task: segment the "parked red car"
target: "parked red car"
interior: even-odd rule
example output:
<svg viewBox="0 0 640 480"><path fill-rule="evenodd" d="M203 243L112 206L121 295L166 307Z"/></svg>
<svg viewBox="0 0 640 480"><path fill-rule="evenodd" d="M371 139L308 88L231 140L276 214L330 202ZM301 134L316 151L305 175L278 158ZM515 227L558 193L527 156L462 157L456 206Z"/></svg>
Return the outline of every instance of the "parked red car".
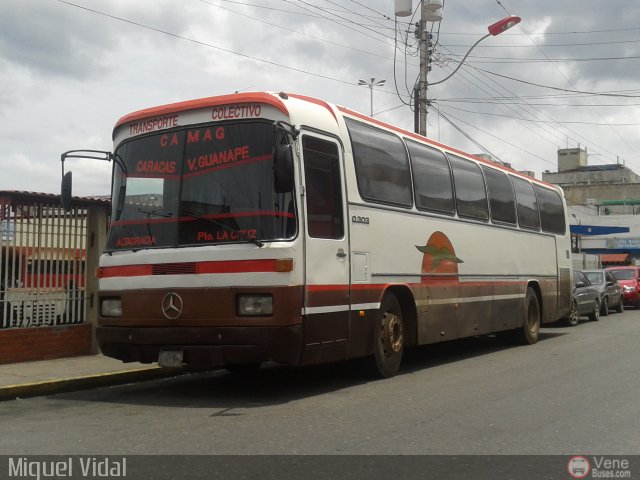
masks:
<svg viewBox="0 0 640 480"><path fill-rule="evenodd" d="M631 266L622 266L618 267L610 267L605 270L610 271L622 288L623 300L624 305L630 305L636 307L640 307L640 289L639 268Z"/></svg>

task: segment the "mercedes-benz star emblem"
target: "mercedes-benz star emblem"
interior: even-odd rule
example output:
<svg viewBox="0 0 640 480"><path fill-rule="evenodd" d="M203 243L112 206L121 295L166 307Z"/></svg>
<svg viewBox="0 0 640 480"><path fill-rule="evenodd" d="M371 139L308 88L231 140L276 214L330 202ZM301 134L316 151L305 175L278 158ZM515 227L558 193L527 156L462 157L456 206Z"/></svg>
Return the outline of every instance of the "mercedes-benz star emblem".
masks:
<svg viewBox="0 0 640 480"><path fill-rule="evenodd" d="M178 294L174 292L170 292L165 295L162 302L162 311L165 317L172 320L179 318L182 313L183 309L183 300Z"/></svg>

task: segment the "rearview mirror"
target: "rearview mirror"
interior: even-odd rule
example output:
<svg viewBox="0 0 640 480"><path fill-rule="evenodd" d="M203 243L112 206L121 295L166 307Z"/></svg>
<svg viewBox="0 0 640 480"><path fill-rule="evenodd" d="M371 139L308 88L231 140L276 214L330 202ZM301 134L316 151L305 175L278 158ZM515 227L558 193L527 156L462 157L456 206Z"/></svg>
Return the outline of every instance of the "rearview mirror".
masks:
<svg viewBox="0 0 640 480"><path fill-rule="evenodd" d="M62 179L61 184L61 202L62 206L65 211L69 211L71 209L72 197L72 172L70 171L65 173Z"/></svg>
<svg viewBox="0 0 640 480"><path fill-rule="evenodd" d="M280 144L276 146L274 157L274 188L277 193L284 193L292 191L294 187L293 155L290 144Z"/></svg>

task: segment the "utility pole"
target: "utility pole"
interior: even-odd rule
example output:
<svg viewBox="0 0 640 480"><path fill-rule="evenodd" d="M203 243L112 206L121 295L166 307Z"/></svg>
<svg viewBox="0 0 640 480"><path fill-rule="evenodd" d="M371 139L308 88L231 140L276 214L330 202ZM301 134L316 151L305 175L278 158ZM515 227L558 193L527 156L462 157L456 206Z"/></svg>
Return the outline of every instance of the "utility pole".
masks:
<svg viewBox="0 0 640 480"><path fill-rule="evenodd" d="M420 78L418 88L418 99L417 104L419 111L418 115L419 123L417 133L426 137L427 127L427 111L428 103L427 99L428 85L427 76L430 69L430 56L431 48L430 35L427 30L426 26L427 22L427 16L429 12L426 1L421 2L421 16L418 28L418 33L420 44Z"/></svg>
<svg viewBox="0 0 640 480"><path fill-rule="evenodd" d="M419 124L415 128L416 133L427 136L427 116L429 104L428 99L428 74L431 69L431 58L434 51L432 41L433 37L429 32L427 26L428 22L436 23L442 21L442 10L443 2L439 0L423 0L421 3L421 17L416 29L416 35L419 40L420 46L420 79L418 83L417 94L417 103Z"/></svg>
<svg viewBox="0 0 640 480"><path fill-rule="evenodd" d="M415 34L419 41L420 67L420 79L414 87L414 131L422 136L427 136L427 113L429 102L427 97L429 84L427 79L428 73L431 69L431 58L434 51L432 35L428 32L427 23L439 23L443 17L442 9L444 4L443 0L421 0L421 19L416 25ZM430 85L436 85L442 83L450 78L459 70L470 53L479 43L490 36L496 36L521 22L521 17L510 15L487 27L489 32L473 44L453 71L446 77ZM410 16L412 11L412 0L395 0L395 16Z"/></svg>

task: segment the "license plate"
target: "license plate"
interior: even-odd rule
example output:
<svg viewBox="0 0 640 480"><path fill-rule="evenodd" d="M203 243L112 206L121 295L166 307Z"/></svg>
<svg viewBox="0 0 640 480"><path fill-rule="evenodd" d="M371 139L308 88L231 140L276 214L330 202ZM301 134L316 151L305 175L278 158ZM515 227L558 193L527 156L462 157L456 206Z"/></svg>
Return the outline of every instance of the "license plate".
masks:
<svg viewBox="0 0 640 480"><path fill-rule="evenodd" d="M162 351L159 353L158 364L162 367L183 367L183 351Z"/></svg>

